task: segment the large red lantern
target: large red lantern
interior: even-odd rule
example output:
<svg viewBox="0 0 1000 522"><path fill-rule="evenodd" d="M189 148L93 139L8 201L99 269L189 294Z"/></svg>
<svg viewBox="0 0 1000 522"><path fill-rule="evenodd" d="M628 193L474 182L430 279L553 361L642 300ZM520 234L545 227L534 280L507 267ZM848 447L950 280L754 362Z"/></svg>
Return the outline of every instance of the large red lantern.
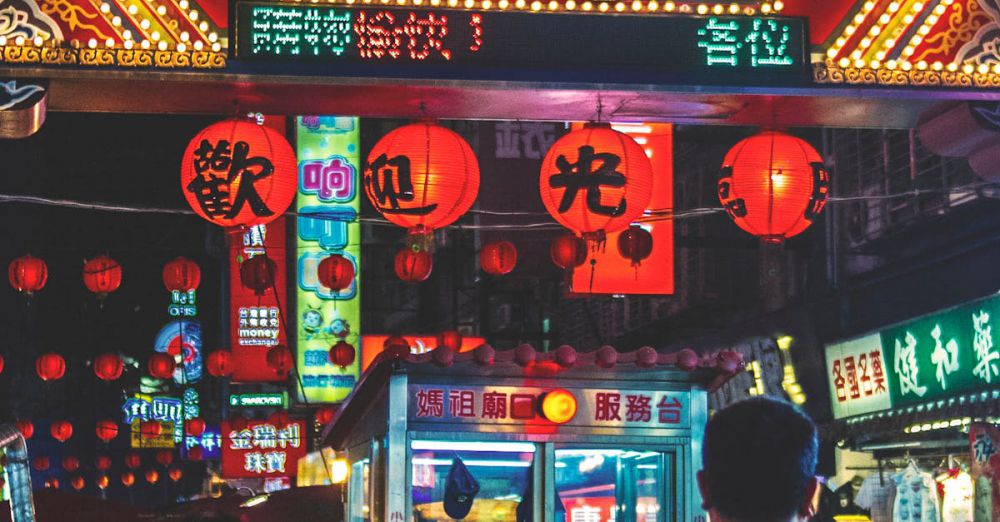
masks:
<svg viewBox="0 0 1000 522"><path fill-rule="evenodd" d="M294 358L290 349L286 346L278 345L269 349L266 358L267 366L272 369L276 374L284 376L290 372L294 363Z"/></svg>
<svg viewBox="0 0 1000 522"><path fill-rule="evenodd" d="M264 254L249 258L240 265L240 279L243 286L254 291L257 296L263 296L265 293L273 288L276 270L277 270L276 263Z"/></svg>
<svg viewBox="0 0 1000 522"><path fill-rule="evenodd" d="M829 173L824 166L821 156L805 141L782 132L766 131L743 140L734 146L725 157L718 186L720 202L739 227L767 242L779 243L804 231L821 212L827 200L829 191Z"/></svg>
<svg viewBox="0 0 1000 522"><path fill-rule="evenodd" d="M104 298L109 294L115 291L120 287L122 280L122 266L116 261L107 256L102 255L84 262L83 277L84 283L88 290L95 294L100 298Z"/></svg>
<svg viewBox="0 0 1000 522"><path fill-rule="evenodd" d="M98 455L95 460L95 468L100 471L106 471L111 468L112 462L111 458L106 455Z"/></svg>
<svg viewBox="0 0 1000 522"><path fill-rule="evenodd" d="M118 424L114 421L109 419L105 419L97 421L95 430L97 438L106 443L116 438L119 432Z"/></svg>
<svg viewBox="0 0 1000 522"><path fill-rule="evenodd" d="M151 377L162 380L171 378L176 368L176 361L173 355L161 352L156 352L151 354L148 360L148 370Z"/></svg>
<svg viewBox="0 0 1000 522"><path fill-rule="evenodd" d="M132 487L135 482L135 474L129 471L127 471L122 474L121 479L122 484L126 487Z"/></svg>
<svg viewBox="0 0 1000 522"><path fill-rule="evenodd" d="M26 441L32 438L34 431L34 427L33 423L29 420L21 419L16 421L15 425Z"/></svg>
<svg viewBox="0 0 1000 522"><path fill-rule="evenodd" d="M66 367L64 358L60 355L54 352L50 352L40 356L36 361L36 373L42 380L47 381L58 380L64 376Z"/></svg>
<svg viewBox="0 0 1000 522"><path fill-rule="evenodd" d="M619 253L623 258L631 260L632 266L636 267L640 265L642 260L646 259L651 255L653 247L653 238L650 232L637 225L633 225L623 232L618 237L617 246Z"/></svg>
<svg viewBox="0 0 1000 522"><path fill-rule="evenodd" d="M354 281L355 275L355 268L353 262L341 255L334 254L325 258L318 264L317 271L317 277L320 283L327 288L338 292L348 289Z"/></svg>
<svg viewBox="0 0 1000 522"><path fill-rule="evenodd" d="M124 461L126 466L130 469L136 469L141 466L141 456L137 453L132 453L126 454Z"/></svg>
<svg viewBox="0 0 1000 522"><path fill-rule="evenodd" d="M65 471L70 472L74 472L80 468L80 462L78 458L74 456L68 456L62 459L62 466Z"/></svg>
<svg viewBox="0 0 1000 522"><path fill-rule="evenodd" d="M562 137L553 144L543 160L540 179L540 191L543 204L551 215L562 225L588 240L603 241L605 234L625 229L643 213L648 205L652 194L653 173L651 164L642 147L626 134L613 130L608 124L591 123Z"/></svg>
<svg viewBox="0 0 1000 522"><path fill-rule="evenodd" d="M329 361L333 364L342 368L346 368L355 362L356 358L356 350L354 346L344 341L339 341L331 347L328 353Z"/></svg>
<svg viewBox="0 0 1000 522"><path fill-rule="evenodd" d="M470 146L455 132L430 122L417 122L393 130L377 142L369 154L364 171L364 186L369 199L384 217L399 226L425 232L450 225L469 209L478 195L480 176L478 162Z"/></svg>
<svg viewBox="0 0 1000 522"><path fill-rule="evenodd" d="M588 248L586 242L582 239L572 234L563 234L553 240L550 246L550 256L554 264L564 270L581 266L586 261Z"/></svg>
<svg viewBox="0 0 1000 522"><path fill-rule="evenodd" d="M169 291L187 292L191 290L196 290L200 284L200 268L197 263L183 257L178 257L165 265L163 271L163 279L165 287Z"/></svg>
<svg viewBox="0 0 1000 522"><path fill-rule="evenodd" d="M228 350L218 350L209 354L206 360L206 366L209 374L215 377L226 377L232 374L233 370L233 362L232 353Z"/></svg>
<svg viewBox="0 0 1000 522"><path fill-rule="evenodd" d="M50 427L50 433L54 439L60 442L65 442L71 438L73 434L73 426L69 421L63 420L53 421Z"/></svg>
<svg viewBox="0 0 1000 522"><path fill-rule="evenodd" d="M455 352L459 351L462 345L463 338L460 332L452 330L441 332L438 336L438 347L445 347Z"/></svg>
<svg viewBox="0 0 1000 522"><path fill-rule="evenodd" d="M480 253L480 263L483 270L488 274L498 276L505 275L511 272L516 266L518 254L516 248L511 242L505 241L497 241L484 244Z"/></svg>
<svg viewBox="0 0 1000 522"><path fill-rule="evenodd" d="M433 259L431 254L424 250L409 248L404 248L399 250L395 258L394 268L396 273L400 280L411 283L415 283L424 281L428 279L432 271L433 265Z"/></svg>
<svg viewBox="0 0 1000 522"><path fill-rule="evenodd" d="M205 432L206 424L204 420L200 418L187 419L184 424L185 432L188 436L198 438Z"/></svg>
<svg viewBox="0 0 1000 522"><path fill-rule="evenodd" d="M123 363L121 357L115 353L108 352L98 355L93 362L93 369L96 376L105 381L110 381L115 380L121 377L123 370Z"/></svg>
<svg viewBox="0 0 1000 522"><path fill-rule="evenodd" d="M10 284L16 290L30 296L44 287L47 280L47 265L43 259L32 256L28 254L15 259L9 264L8 273Z"/></svg>
<svg viewBox="0 0 1000 522"><path fill-rule="evenodd" d="M297 165L295 153L286 138L273 129L246 120L225 120L208 126L192 139L184 153L181 169L181 188L191 208L201 217L223 227L249 226L268 223L285 212L293 201L297 188Z"/></svg>

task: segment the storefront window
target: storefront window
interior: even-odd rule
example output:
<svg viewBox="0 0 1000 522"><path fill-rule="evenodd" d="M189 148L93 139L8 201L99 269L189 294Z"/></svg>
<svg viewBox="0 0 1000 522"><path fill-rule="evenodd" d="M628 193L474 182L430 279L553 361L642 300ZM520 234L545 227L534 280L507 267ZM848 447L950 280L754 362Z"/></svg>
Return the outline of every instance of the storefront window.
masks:
<svg viewBox="0 0 1000 522"><path fill-rule="evenodd" d="M530 443L446 441L413 441L411 445L412 453L412 500L414 521L453 521L445 509L469 510L464 520L504 522L517 520L517 509L532 509L532 487L530 477L533 472L535 445ZM454 466L464 467L468 474L463 477L453 477L453 488L448 488L449 473ZM478 492L463 499L470 485L469 476L478 487Z"/></svg>
<svg viewBox="0 0 1000 522"><path fill-rule="evenodd" d="M665 456L658 452L645 452L620 450L556 449L555 482L557 494L557 507L561 505L565 510L556 514L556 520L562 522L662 522L664 518L663 480L669 476L665 466Z"/></svg>
<svg viewBox="0 0 1000 522"><path fill-rule="evenodd" d="M370 520L370 493L369 489L370 483L370 463L369 458L356 462L352 465L349 483L349 508L350 512L349 517L349 522L360 522Z"/></svg>

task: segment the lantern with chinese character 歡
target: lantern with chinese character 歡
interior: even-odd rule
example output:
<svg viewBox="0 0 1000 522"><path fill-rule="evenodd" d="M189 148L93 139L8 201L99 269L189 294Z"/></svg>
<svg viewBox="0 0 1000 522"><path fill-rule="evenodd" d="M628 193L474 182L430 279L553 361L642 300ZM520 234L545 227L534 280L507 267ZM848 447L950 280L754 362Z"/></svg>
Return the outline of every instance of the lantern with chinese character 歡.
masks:
<svg viewBox="0 0 1000 522"><path fill-rule="evenodd" d="M102 299L119 288L122 282L122 266L116 261L107 256L99 256L85 262L83 270L83 277L84 283L88 290L95 294Z"/></svg>
<svg viewBox="0 0 1000 522"><path fill-rule="evenodd" d="M108 419L98 420L95 430L97 438L106 443L117 437L119 430L118 425L115 421Z"/></svg>
<svg viewBox="0 0 1000 522"><path fill-rule="evenodd" d="M123 370L123 363L121 357L115 353L108 352L98 355L93 362L93 370L96 376L105 381L110 381L115 380L121 377Z"/></svg>
<svg viewBox="0 0 1000 522"><path fill-rule="evenodd" d="M63 420L56 421L53 421L50 427L51 434L54 439L60 442L65 442L71 438L73 434L73 426L69 421Z"/></svg>
<svg viewBox="0 0 1000 522"><path fill-rule="evenodd" d="M21 419L16 421L15 425L21 433L25 440L31 439L34 433L34 427L33 423L29 420L25 419Z"/></svg>
<svg viewBox="0 0 1000 522"><path fill-rule="evenodd" d="M163 273L163 279L166 289L171 292L187 292L191 290L196 290L200 284L200 280L201 276L198 264L184 257L178 257L164 265Z"/></svg>
<svg viewBox="0 0 1000 522"><path fill-rule="evenodd" d="M41 355L36 361L36 373L43 381L52 381L60 379L64 376L66 367L64 358L58 353L51 352Z"/></svg>
<svg viewBox="0 0 1000 522"><path fill-rule="evenodd" d="M266 356L267 366L280 376L287 376L294 364L294 358L290 349L286 346L278 345L270 348Z"/></svg>
<svg viewBox="0 0 1000 522"><path fill-rule="evenodd" d="M205 432L206 424L204 420L198 417L186 420L184 424L185 432L188 436L196 438L201 436Z"/></svg>
<svg viewBox="0 0 1000 522"><path fill-rule="evenodd" d="M369 154L364 171L364 186L369 199L378 211L388 220L399 226L424 233L450 225L469 209L478 195L480 176L478 162L468 143L457 133L431 122L417 122L394 129L377 142Z"/></svg>
<svg viewBox="0 0 1000 522"><path fill-rule="evenodd" d="M339 341L332 346L328 352L329 361L333 364L341 368L346 368L355 362L356 358L356 351L354 346L344 341Z"/></svg>
<svg viewBox="0 0 1000 522"><path fill-rule="evenodd" d="M233 360L232 353L228 350L216 350L208 355L206 362L206 366L209 374L215 377L226 377L232 374L233 370Z"/></svg>
<svg viewBox="0 0 1000 522"><path fill-rule="evenodd" d="M561 224L586 240L602 242L607 234L625 229L644 212L651 198L653 178L652 166L642 147L626 134L613 130L609 124L591 123L578 130L571 132L556 141L546 154L541 168L540 191L543 203L550 214Z"/></svg>
<svg viewBox="0 0 1000 522"><path fill-rule="evenodd" d="M483 246L480 253L480 264L483 271L491 275L500 276L510 273L516 266L518 254L515 246L510 241L499 241L487 243Z"/></svg>
<svg viewBox="0 0 1000 522"><path fill-rule="evenodd" d="M397 253L395 258L394 267L396 273L400 280L410 283L415 283L422 282L428 279L432 271L433 265L433 258L431 254L425 250L412 248L401 248Z"/></svg>
<svg viewBox="0 0 1000 522"><path fill-rule="evenodd" d="M782 132L766 131L742 140L729 151L724 160L718 188L720 201L728 214L740 228L768 243L779 243L804 231L821 212L827 200L829 191L829 174L820 155L805 141Z"/></svg>
<svg viewBox="0 0 1000 522"><path fill-rule="evenodd" d="M249 258L240 265L240 279L243 286L254 291L257 296L263 296L265 293L273 288L275 276L277 268L276 263L265 254Z"/></svg>
<svg viewBox="0 0 1000 522"><path fill-rule="evenodd" d="M638 267L642 261L651 255L653 247L653 238L650 232L637 225L633 225L623 232L618 236L617 247L620 255L624 258L630 260L633 267Z"/></svg>
<svg viewBox="0 0 1000 522"><path fill-rule="evenodd" d="M176 361L173 355L161 352L157 352L150 355L147 365L150 377L163 380L171 378L176 370Z"/></svg>
<svg viewBox="0 0 1000 522"><path fill-rule="evenodd" d="M272 128L249 121L233 119L213 124L200 131L190 142L183 155L180 180L182 190L190 206L200 217L223 227L249 226L268 223L283 214L293 201L297 188L297 164L294 150L283 136Z"/></svg>
<svg viewBox="0 0 1000 522"><path fill-rule="evenodd" d="M29 296L43 288L46 284L48 273L45 261L29 254L15 259L9 264L8 273L10 285L16 290Z"/></svg>
<svg viewBox="0 0 1000 522"><path fill-rule="evenodd" d="M355 270L354 263L342 255L334 254L325 258L318 264L317 271L317 278L323 286L337 292L345 290L351 287L355 277Z"/></svg>

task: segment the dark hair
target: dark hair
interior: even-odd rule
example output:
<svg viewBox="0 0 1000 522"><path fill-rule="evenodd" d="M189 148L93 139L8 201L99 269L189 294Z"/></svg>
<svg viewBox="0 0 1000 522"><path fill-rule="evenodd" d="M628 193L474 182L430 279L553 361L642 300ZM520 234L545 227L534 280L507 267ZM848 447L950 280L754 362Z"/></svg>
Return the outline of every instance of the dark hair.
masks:
<svg viewBox="0 0 1000 522"><path fill-rule="evenodd" d="M739 520L758 521L786 519L794 515L801 506L806 487L815 474L818 450L817 430L811 419L798 408L784 401L765 398L753 398L732 405L716 413L707 424L703 448L703 461L706 483L712 505L722 516Z"/></svg>

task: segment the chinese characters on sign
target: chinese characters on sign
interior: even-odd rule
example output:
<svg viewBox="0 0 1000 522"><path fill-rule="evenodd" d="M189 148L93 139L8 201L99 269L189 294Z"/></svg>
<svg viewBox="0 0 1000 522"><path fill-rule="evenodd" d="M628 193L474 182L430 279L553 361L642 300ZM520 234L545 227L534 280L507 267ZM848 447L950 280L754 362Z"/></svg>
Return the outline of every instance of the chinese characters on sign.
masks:
<svg viewBox="0 0 1000 522"><path fill-rule="evenodd" d="M132 446L136 448L145 448L154 447L173 448L175 442L180 442L184 439L183 426L183 421L200 416L199 395L194 388L186 388L183 393L183 399L171 397L153 396L138 394L126 400L122 407L124 424L131 426L132 438ZM146 421L157 421L163 424L163 432L160 437L149 439L141 437L139 433L140 423Z"/></svg>
<svg viewBox="0 0 1000 522"><path fill-rule="evenodd" d="M770 67L789 67L795 65L795 60L790 53L791 27L788 23L774 19L753 18L744 20L734 19L723 21L717 18L710 18L702 29L697 30L698 39L697 46L704 50L707 66L724 66L735 67L748 64L753 68Z"/></svg>
<svg viewBox="0 0 1000 522"><path fill-rule="evenodd" d="M602 204L601 190L602 186L613 187L623 187L627 184L625 176L617 170L622 159L617 155L608 152L596 153L592 145L579 146L577 163L570 163L565 156L559 156L555 163L559 173L549 177L549 186L554 189L559 188L565 189L558 208L559 213L566 213L571 209L581 189L585 189L585 199L588 210L599 215L614 217L622 216L626 210L626 200L624 196L613 206Z"/></svg>
<svg viewBox="0 0 1000 522"><path fill-rule="evenodd" d="M831 397L835 417L839 418L877 411L890 407L890 396L884 357L879 337L875 335L827 347L827 366Z"/></svg>
<svg viewBox="0 0 1000 522"><path fill-rule="evenodd" d="M250 421L247 427L241 430L233 430L226 421L221 425L225 440L222 450L222 458L223 478L234 478L289 476L296 474L298 460L306 454L306 445L303 437L306 432L304 423L300 421L292 421L284 426L278 426L268 421Z"/></svg>

